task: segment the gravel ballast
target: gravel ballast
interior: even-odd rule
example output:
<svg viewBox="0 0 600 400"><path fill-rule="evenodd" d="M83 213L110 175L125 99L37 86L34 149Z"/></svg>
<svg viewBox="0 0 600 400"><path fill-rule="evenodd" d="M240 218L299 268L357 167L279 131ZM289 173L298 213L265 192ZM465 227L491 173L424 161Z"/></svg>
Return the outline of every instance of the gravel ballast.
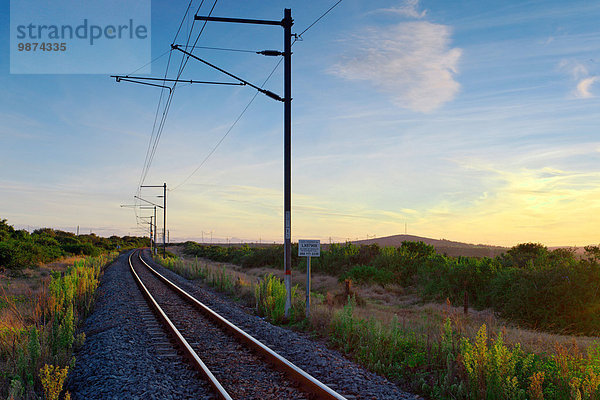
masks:
<svg viewBox="0 0 600 400"><path fill-rule="evenodd" d="M107 268L102 279L94 312L86 321L83 328L87 338L81 350L76 354L77 360L75 367L70 371L67 384L73 399L162 399L213 398L208 385L181 360L172 356L164 346L168 339L164 337L161 351L166 352L167 357L156 357L158 350L151 342L156 338L156 321L151 317L142 297L130 274L126 253L120 256L117 261ZM398 386L350 361L340 353L330 349L322 343L313 340L306 334L271 325L259 317L250 314L247 309L215 291L201 287L199 283L184 278L150 260L149 252L145 251L144 258L152 267L218 313L296 365L349 399L371 399L382 400L391 399L412 400L421 398L403 391Z"/></svg>
<svg viewBox="0 0 600 400"><path fill-rule="evenodd" d="M93 312L84 323L83 330L86 335L85 343L75 355L77 363L69 373L67 387L73 400L116 399L210 399L214 397L208 385L177 356L176 350L171 344L147 306L130 273L127 253L122 255L105 270L98 292L97 301ZM159 344L153 343L156 338Z"/></svg>

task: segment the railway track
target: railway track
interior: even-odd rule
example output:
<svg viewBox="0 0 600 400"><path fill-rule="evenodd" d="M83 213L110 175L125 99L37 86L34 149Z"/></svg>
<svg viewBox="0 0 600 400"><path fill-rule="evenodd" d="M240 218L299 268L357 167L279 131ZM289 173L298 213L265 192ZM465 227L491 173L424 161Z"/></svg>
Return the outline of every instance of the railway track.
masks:
<svg viewBox="0 0 600 400"><path fill-rule="evenodd" d="M234 325L170 281L149 265L138 250L129 255L129 267L136 282L150 306L188 361L209 383L217 397L221 399L336 399L341 400L345 398L267 347Z"/></svg>

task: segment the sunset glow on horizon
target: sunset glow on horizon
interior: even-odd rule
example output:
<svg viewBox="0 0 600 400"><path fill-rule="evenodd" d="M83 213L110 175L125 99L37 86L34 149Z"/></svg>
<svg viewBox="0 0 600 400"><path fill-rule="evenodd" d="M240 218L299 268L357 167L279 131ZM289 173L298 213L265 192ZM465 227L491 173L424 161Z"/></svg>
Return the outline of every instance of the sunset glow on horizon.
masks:
<svg viewBox="0 0 600 400"><path fill-rule="evenodd" d="M345 0L294 43L292 65L292 238L343 241L404 234L472 243L508 246L536 241L548 246L582 246L600 243L600 2L522 2ZM153 129L161 89L122 82L97 74L57 75L9 74L10 8L6 1L1 8L3 47L0 107L1 218L20 228L48 227L103 235L146 234L130 208L119 207L133 203ZM178 85L144 185L168 185L168 226L171 241L214 237L214 241L282 242L283 238L283 106L260 93L236 124L236 120L257 92L247 86ZM246 50L233 52L198 48L193 53L258 85L263 83L279 59L257 55L251 51L281 48L281 28L208 23L197 46ZM334 2L219 1L212 16L281 19L284 7L292 9L295 33L302 32ZM152 75L163 78L169 57L169 50L187 4L152 0ZM200 80L228 80L224 76L191 59L180 78ZM283 67L279 66L264 88L283 95ZM173 52L168 76L176 77L182 54ZM143 189L141 195L158 203L163 190ZM176 43L185 44L191 19L181 34Z"/></svg>

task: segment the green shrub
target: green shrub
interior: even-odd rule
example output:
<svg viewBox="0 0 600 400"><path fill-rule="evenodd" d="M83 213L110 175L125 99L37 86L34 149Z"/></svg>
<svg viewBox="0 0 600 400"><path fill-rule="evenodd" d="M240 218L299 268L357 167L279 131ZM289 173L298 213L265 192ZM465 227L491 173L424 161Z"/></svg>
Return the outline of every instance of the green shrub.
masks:
<svg viewBox="0 0 600 400"><path fill-rule="evenodd" d="M259 315L264 316L274 323L280 323L284 321L285 313L286 293L285 284L278 278L271 274L266 274L255 287L255 298L257 311ZM293 320L300 320L303 316L303 308L296 299L297 285L291 288L292 305L290 319Z"/></svg>
<svg viewBox="0 0 600 400"><path fill-rule="evenodd" d="M53 273L46 291L40 291L39 297L29 299L34 307L39 309L39 314L35 314L34 320L26 321L31 325L4 326L0 327L0 359L4 360L12 358L12 362L0 363L0 398L39 398L40 390L45 390L53 385L53 395L58 396L63 381L52 383L52 371L40 371L40 367L45 364L56 365L55 372L60 368L62 380L64 380L68 366L74 364L73 351L78 324L91 310L102 267L112 261L116 255L115 253L94 258L88 258L76 262L63 273ZM77 339L80 346L85 335L79 334Z"/></svg>
<svg viewBox="0 0 600 400"><path fill-rule="evenodd" d="M65 255L83 255L95 257L106 252L121 249L144 247L149 246L149 238L127 237L120 238L114 235L108 238L99 237L94 234L76 236L72 233L48 228L38 229L30 234L24 230L16 230L4 220L0 220L0 269L5 268L12 270L17 270L43 263L51 262Z"/></svg>
<svg viewBox="0 0 600 400"><path fill-rule="evenodd" d="M356 283L375 283L384 285L393 282L393 275L392 271L380 269L370 265L359 265L353 267L346 273L341 276L340 280L349 279Z"/></svg>
<svg viewBox="0 0 600 400"><path fill-rule="evenodd" d="M440 301L448 299L454 304L463 304L466 298L469 306L481 309L491 308L505 317L531 327L553 331L595 335L600 332L600 267L600 248L592 245L586 248L586 258L578 259L572 249L558 249L551 251L541 244L527 243L518 245L497 258L452 257L436 254L433 246L420 242L404 241L400 247L358 246L350 243L330 245L321 251L321 256L312 260L312 270L361 283L392 283L415 287L422 298ZM247 268L269 266L283 268L283 246L269 246L265 248L204 246L189 242L184 245L186 253L219 261L237 263ZM304 261L298 262L296 247L292 252L293 267L304 268Z"/></svg>
<svg viewBox="0 0 600 400"><path fill-rule="evenodd" d="M600 294L597 289L600 285L600 264L581 262L575 266L563 265L541 269L525 269L515 268L509 269L495 276L491 284L492 303L497 311L505 317L519 322L525 325L559 332L597 335L600 331Z"/></svg>

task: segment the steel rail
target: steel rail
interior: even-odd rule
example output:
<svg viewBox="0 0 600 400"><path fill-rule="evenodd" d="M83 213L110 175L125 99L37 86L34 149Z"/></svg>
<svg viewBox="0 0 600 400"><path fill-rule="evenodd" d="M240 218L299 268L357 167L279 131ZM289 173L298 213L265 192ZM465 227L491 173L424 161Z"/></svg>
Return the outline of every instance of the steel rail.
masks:
<svg viewBox="0 0 600 400"><path fill-rule="evenodd" d="M186 292L161 274L149 265L141 256L141 251L137 253L140 261L146 265L150 271L174 291L184 299L190 303L211 319L216 322L242 342L262 356L276 368L285 373L302 386L307 391L313 394L319 399L336 400L347 400L341 395L272 350L268 347L221 316Z"/></svg>
<svg viewBox="0 0 600 400"><path fill-rule="evenodd" d="M216 378L181 334L161 308L141 280L141 279L134 269L131 260L134 251L129 256L129 261L130 269L134 278L142 293L151 307L158 316L162 323L172 335L175 339L179 346L190 360L194 367L206 378L213 389L221 400L233 400ZM141 260L140 251L137 252Z"/></svg>

